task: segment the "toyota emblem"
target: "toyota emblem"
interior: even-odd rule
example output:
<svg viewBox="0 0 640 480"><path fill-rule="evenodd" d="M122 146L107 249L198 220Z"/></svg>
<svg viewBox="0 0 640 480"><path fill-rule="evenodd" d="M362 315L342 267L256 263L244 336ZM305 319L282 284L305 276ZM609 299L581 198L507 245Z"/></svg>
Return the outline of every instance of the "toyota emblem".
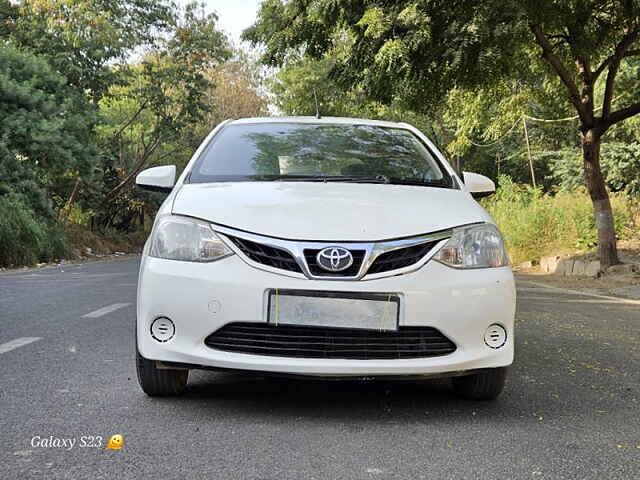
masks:
<svg viewBox="0 0 640 480"><path fill-rule="evenodd" d="M327 271L334 272L339 272L348 269L353 263L353 257L350 251L341 247L332 246L323 249L319 251L316 257L316 261L321 268Z"/></svg>

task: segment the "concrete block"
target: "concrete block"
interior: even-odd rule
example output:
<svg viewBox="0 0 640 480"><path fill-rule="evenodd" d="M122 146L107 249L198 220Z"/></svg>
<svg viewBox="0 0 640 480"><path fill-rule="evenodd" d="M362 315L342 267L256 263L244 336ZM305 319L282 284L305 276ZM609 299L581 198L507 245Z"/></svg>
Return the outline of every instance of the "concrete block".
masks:
<svg viewBox="0 0 640 480"><path fill-rule="evenodd" d="M541 257L540 262L541 270L546 273L557 273L558 265L560 261L560 256L549 256L547 257Z"/></svg>
<svg viewBox="0 0 640 480"><path fill-rule="evenodd" d="M558 263L555 273L562 275L572 275L574 260L569 258L564 258L566 259L561 259Z"/></svg>
<svg viewBox="0 0 640 480"><path fill-rule="evenodd" d="M585 274L590 277L598 277L600 273L600 263L598 260L594 260L587 263Z"/></svg>
<svg viewBox="0 0 640 480"><path fill-rule="evenodd" d="M571 275L576 276L584 276L586 273L586 268L587 262L583 260L575 260L574 263Z"/></svg>

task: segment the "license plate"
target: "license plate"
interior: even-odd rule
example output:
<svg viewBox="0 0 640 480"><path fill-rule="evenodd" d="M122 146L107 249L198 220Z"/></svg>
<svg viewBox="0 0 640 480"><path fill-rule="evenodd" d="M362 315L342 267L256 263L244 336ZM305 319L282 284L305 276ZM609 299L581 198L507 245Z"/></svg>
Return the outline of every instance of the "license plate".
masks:
<svg viewBox="0 0 640 480"><path fill-rule="evenodd" d="M269 295L268 321L275 325L280 324L308 326L350 328L378 330L397 330L399 317L399 298L396 294L370 293L363 294L344 292L317 292L293 290L270 290Z"/></svg>

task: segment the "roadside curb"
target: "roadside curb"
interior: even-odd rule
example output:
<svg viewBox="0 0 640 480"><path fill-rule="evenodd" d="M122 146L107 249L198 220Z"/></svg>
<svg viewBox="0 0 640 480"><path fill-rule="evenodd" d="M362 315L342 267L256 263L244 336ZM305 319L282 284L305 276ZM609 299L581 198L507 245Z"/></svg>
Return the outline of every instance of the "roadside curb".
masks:
<svg viewBox="0 0 640 480"><path fill-rule="evenodd" d="M116 255L106 255L102 257L98 257L94 258L90 257L80 260L65 261L62 263L51 263L38 267L29 267L7 268L3 270L0 270L0 276L47 271L56 268L60 268L71 267L90 264L102 263L125 260L136 258L142 255L139 253L130 253L132 254Z"/></svg>

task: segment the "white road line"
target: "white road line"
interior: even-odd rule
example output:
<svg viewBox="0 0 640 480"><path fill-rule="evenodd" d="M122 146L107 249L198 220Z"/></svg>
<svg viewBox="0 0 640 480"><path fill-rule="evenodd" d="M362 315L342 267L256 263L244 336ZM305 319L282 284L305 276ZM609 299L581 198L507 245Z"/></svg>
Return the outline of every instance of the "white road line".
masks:
<svg viewBox="0 0 640 480"><path fill-rule="evenodd" d="M114 303L116 304L109 305L96 310L82 316L82 318L98 318L105 315L124 307L131 305L130 303Z"/></svg>
<svg viewBox="0 0 640 480"><path fill-rule="evenodd" d="M622 303L636 305L640 305L640 300L635 300L605 295L590 293L574 290L550 286L542 283L530 281L520 281L521 284L525 283L529 285L533 285L537 287L541 287L547 289L565 293L566 294L577 295L610 300L614 303Z"/></svg>
<svg viewBox="0 0 640 480"><path fill-rule="evenodd" d="M41 337L21 337L5 343L0 344L0 354L6 353L10 351L15 349L37 341L41 339Z"/></svg>

